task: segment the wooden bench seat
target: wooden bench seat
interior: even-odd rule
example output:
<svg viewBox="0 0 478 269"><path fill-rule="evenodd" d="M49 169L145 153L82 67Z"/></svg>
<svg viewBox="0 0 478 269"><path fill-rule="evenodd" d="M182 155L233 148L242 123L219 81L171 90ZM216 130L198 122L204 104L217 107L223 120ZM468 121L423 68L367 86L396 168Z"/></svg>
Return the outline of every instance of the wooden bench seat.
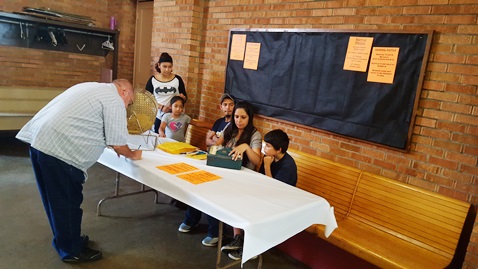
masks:
<svg viewBox="0 0 478 269"><path fill-rule="evenodd" d="M466 220L470 218L470 204L394 180L343 165L308 154L296 151L290 151L298 166L298 187L323 197L334 207L339 226L328 239L324 237L323 226L315 225L306 230L369 262L382 268L445 268L451 264L453 268L461 262L459 256L464 258L464 253L458 254L456 250L461 237L462 242L468 242L472 227L464 228Z"/></svg>

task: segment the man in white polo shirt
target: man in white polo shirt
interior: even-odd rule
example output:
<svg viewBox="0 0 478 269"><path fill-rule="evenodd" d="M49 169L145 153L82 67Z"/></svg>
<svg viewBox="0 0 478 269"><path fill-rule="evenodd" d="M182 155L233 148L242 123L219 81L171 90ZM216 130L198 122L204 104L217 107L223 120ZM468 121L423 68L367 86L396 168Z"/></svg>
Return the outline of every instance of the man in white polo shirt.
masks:
<svg viewBox="0 0 478 269"><path fill-rule="evenodd" d="M109 83L101 83L91 82L81 83L71 87L55 98L42 109L21 129L16 138L30 144L30 155L37 183L43 203L53 234L53 239L52 243L64 262L71 263L78 263L99 260L102 256L102 252L88 247L88 236L81 236L82 210L80 206L83 200L82 185L87 180L87 169L95 163L107 146L111 146L118 154L134 160L141 159L141 151L131 151L127 145L127 129L126 108L134 101L134 92L130 81L119 79Z"/></svg>

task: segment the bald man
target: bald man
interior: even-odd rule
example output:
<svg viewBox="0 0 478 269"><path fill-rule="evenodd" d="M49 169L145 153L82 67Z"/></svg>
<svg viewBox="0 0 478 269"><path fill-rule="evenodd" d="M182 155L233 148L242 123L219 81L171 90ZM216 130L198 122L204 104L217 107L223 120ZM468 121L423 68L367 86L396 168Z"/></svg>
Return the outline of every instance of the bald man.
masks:
<svg viewBox="0 0 478 269"><path fill-rule="evenodd" d="M126 108L133 103L134 97L133 87L128 80L119 79L109 83L101 83L91 82L81 83L71 87L51 101L42 109L19 131L16 138L30 144L29 150L33 168L42 200L53 234L52 244L64 262L71 263L77 263L93 261L101 259L102 252L88 247L88 236L81 234L82 210L80 206L83 200L82 188L87 178L87 169L95 163L107 146L112 147L118 155L122 155L133 160L141 159L142 151L131 151L127 145L127 129Z"/></svg>

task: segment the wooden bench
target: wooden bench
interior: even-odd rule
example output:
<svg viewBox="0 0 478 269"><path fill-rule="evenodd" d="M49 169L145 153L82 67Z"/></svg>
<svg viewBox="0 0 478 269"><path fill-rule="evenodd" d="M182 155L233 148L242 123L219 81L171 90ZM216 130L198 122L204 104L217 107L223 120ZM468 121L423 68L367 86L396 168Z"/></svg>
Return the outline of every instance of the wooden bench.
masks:
<svg viewBox="0 0 478 269"><path fill-rule="evenodd" d="M212 125L196 119L192 119L186 131L185 138L185 142L190 144L191 145L195 146L204 151L207 151L206 138L206 136Z"/></svg>
<svg viewBox="0 0 478 269"><path fill-rule="evenodd" d="M461 268L471 233L475 213L470 204L394 180L366 172L302 152L290 150L290 154L296 161L298 168L298 187L323 197L334 207L339 227L329 237L325 239L322 225L311 226L306 230L329 242L381 268Z"/></svg>
<svg viewBox="0 0 478 269"><path fill-rule="evenodd" d="M19 130L42 108L50 101L66 89L25 86L0 86L0 130Z"/></svg>

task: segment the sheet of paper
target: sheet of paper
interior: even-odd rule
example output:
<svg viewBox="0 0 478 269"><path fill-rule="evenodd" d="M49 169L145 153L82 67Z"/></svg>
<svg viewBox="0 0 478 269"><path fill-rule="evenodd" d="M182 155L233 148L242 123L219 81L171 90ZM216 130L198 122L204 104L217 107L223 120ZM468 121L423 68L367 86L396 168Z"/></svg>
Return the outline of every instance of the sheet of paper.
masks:
<svg viewBox="0 0 478 269"><path fill-rule="evenodd" d="M369 70L368 74L367 81L371 82L375 82L393 84L394 77L396 68L399 51L399 47L373 47L372 52Z"/></svg>
<svg viewBox="0 0 478 269"><path fill-rule="evenodd" d="M232 60L238 60L242 61L244 59L244 55L246 42L246 35L244 34L234 34L232 37L231 47L230 58Z"/></svg>
<svg viewBox="0 0 478 269"><path fill-rule="evenodd" d="M199 170L199 169L191 165L184 163L176 163L174 164L166 165L158 166L155 167L166 172L170 174L178 174L193 171Z"/></svg>
<svg viewBox="0 0 478 269"><path fill-rule="evenodd" d="M373 41L373 37L358 37L350 36L349 41L343 68L345 70L358 71L362 72L366 72L368 63Z"/></svg>
<svg viewBox="0 0 478 269"><path fill-rule="evenodd" d="M246 48L243 68L248 69L257 70L258 66L258 62L259 60L261 43L247 42L246 44Z"/></svg>
<svg viewBox="0 0 478 269"><path fill-rule="evenodd" d="M193 184L199 184L216 180L222 178L219 176L206 171L201 170L201 171L194 172L180 175L178 175L178 177L187 181Z"/></svg>
<svg viewBox="0 0 478 269"><path fill-rule="evenodd" d="M128 135L127 139L127 143L128 147L132 150L139 150L137 149L143 150L154 151L157 143L157 135L155 134L143 134L141 135Z"/></svg>

